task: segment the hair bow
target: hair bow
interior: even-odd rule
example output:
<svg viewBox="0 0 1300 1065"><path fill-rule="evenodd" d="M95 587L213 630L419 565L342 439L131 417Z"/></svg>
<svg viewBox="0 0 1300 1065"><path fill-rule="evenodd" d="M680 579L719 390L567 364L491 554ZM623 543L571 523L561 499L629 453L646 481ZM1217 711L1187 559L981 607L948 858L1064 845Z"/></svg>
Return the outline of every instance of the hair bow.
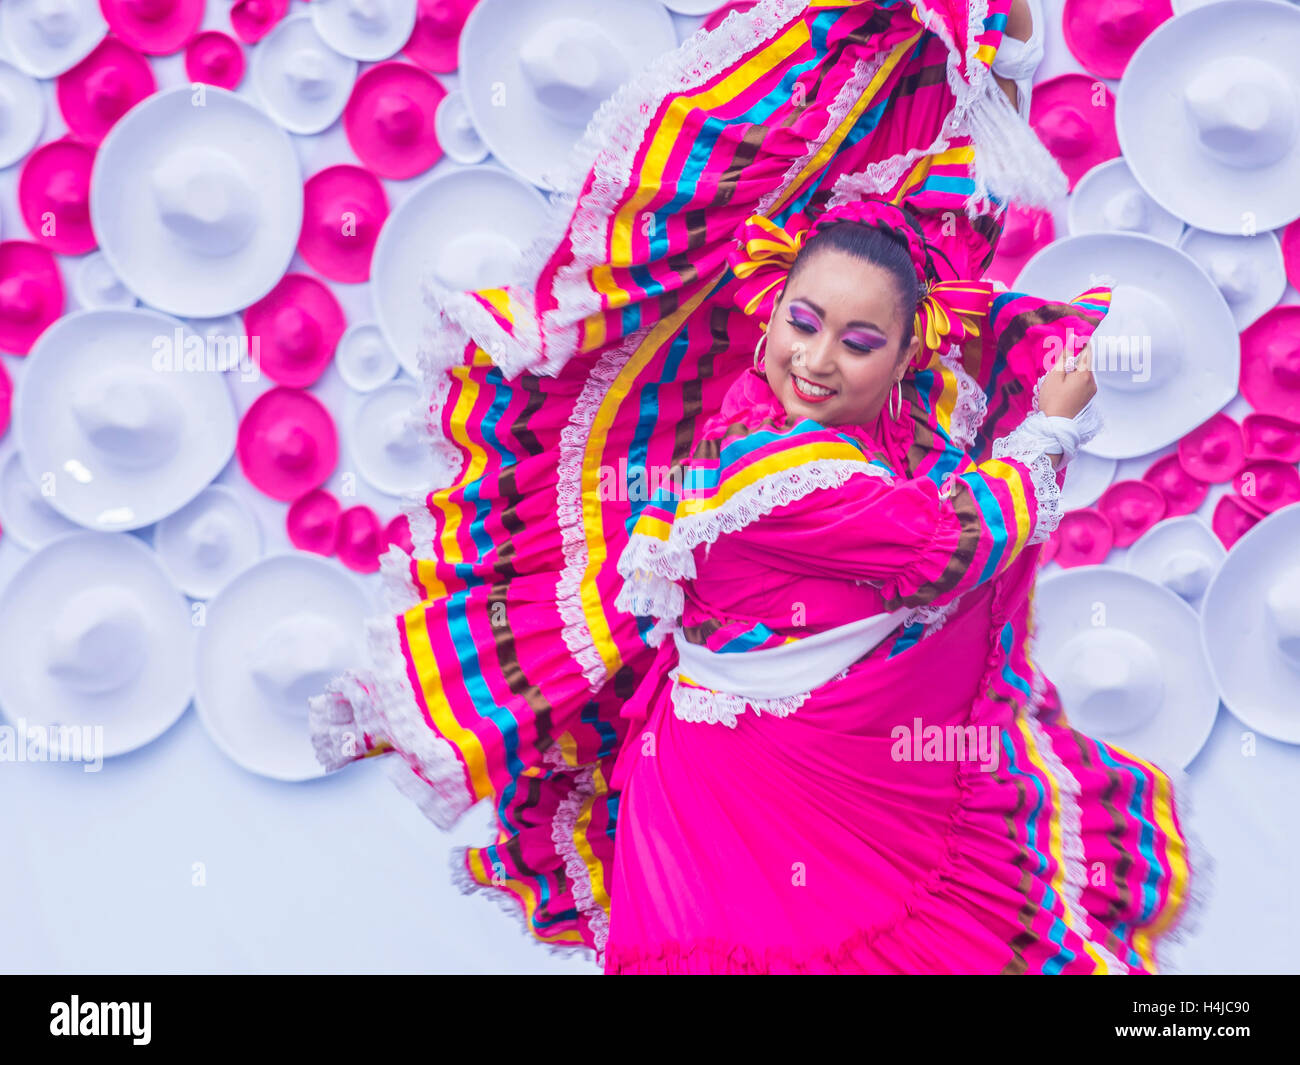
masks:
<svg viewBox="0 0 1300 1065"><path fill-rule="evenodd" d="M916 361L919 366L926 365L933 354L941 352L949 346L980 336L980 323L987 318L995 292L990 282L962 280L954 280L934 283L929 285L917 309L914 324L915 334L921 339L921 354Z"/></svg>
<svg viewBox="0 0 1300 1065"><path fill-rule="evenodd" d="M760 214L750 217L737 233L738 245L731 250L728 259L735 277L742 282L736 294L736 302L746 314L757 316L764 331L775 307L776 289L782 285L811 231L809 220L801 215L793 216L785 228Z"/></svg>

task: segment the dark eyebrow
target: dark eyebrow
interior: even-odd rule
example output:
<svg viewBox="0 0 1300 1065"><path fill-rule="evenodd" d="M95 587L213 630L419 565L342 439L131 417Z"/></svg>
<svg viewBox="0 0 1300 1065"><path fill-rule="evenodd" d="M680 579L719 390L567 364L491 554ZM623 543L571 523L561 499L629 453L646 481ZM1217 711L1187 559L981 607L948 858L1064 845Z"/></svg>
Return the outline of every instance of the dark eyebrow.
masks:
<svg viewBox="0 0 1300 1065"><path fill-rule="evenodd" d="M873 323L857 320L847 323L847 328L858 326L863 326L874 330L884 337L886 335L884 330ZM814 311L820 317L825 318L825 311L819 306L811 300L803 297L797 297L794 302L804 303Z"/></svg>

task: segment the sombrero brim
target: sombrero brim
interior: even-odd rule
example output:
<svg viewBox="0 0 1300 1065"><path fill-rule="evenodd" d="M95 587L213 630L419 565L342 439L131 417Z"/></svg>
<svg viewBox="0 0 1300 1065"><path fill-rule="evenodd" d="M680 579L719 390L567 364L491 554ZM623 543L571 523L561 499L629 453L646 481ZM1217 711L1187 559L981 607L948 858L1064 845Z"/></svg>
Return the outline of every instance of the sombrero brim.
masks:
<svg viewBox="0 0 1300 1065"><path fill-rule="evenodd" d="M247 664L267 631L285 617L305 612L337 620L343 631L356 637L357 665L363 664L364 626L370 607L364 592L348 574L321 559L297 553L270 557L241 572L210 602L193 661L198 716L213 741L232 761L251 772L280 781L299 782L323 775L325 771L315 757L307 725L307 709L304 705L300 719L271 703L253 679Z"/></svg>
<svg viewBox="0 0 1300 1065"><path fill-rule="evenodd" d="M1110 197L1131 190L1136 190L1144 196L1151 212L1151 226L1141 233L1168 244L1175 244L1184 229L1184 222L1151 199L1139 185L1122 158L1108 160L1095 166L1080 178L1067 203L1067 216L1070 235L1075 236L1090 233L1118 231L1105 220L1103 213L1105 204Z"/></svg>
<svg viewBox="0 0 1300 1065"><path fill-rule="evenodd" d="M153 541L160 563L178 588L187 595L206 600L214 596L235 576L260 558L263 547L262 530L255 514L241 495L225 485L215 484L207 488L181 510L158 523L153 529ZM188 550L183 536L196 520L215 511L223 512L238 538L229 555L218 567L202 565Z"/></svg>
<svg viewBox="0 0 1300 1065"><path fill-rule="evenodd" d="M151 549L135 536L82 531L49 544L26 561L0 596L0 705L11 722L23 718L29 726L103 727L103 756L109 757L135 750L157 738L181 717L193 695L192 656L196 631L187 602L170 581ZM146 644L148 655L142 671L120 688L100 696L84 695L52 678L46 668L48 661L47 634L54 610L90 586L123 583L141 600L149 632Z"/></svg>
<svg viewBox="0 0 1300 1065"><path fill-rule="evenodd" d="M494 166L450 170L428 179L393 211L379 236L372 262L372 291L378 323L402 366L419 381L421 377L418 356L427 315L421 281L430 266L429 255L452 239L480 232L500 234L524 250L542 230L547 217L548 203L541 193L520 179ZM510 279L501 277L485 284L500 284Z"/></svg>
<svg viewBox="0 0 1300 1065"><path fill-rule="evenodd" d="M1224 705L1247 727L1284 743L1300 743L1300 670L1291 667L1278 653L1270 653L1262 606L1268 588L1276 578L1284 559L1300 566L1300 506L1291 506L1263 519L1236 542L1205 593L1202 611L1203 647Z"/></svg>
<svg viewBox="0 0 1300 1065"><path fill-rule="evenodd" d="M350 14L341 0L314 0L310 7L310 15L318 33L334 51L356 60L373 62L388 59L397 53L409 39L415 26L418 10L417 3L388 5L388 10L397 16L379 33L360 33L352 24Z"/></svg>
<svg viewBox="0 0 1300 1065"><path fill-rule="evenodd" d="M38 84L27 75L8 63L0 59L0 90L10 96L11 104L6 113L6 123L0 130L0 169L10 166L27 155L39 140L45 124L46 110L45 98Z"/></svg>
<svg viewBox="0 0 1300 1065"><path fill-rule="evenodd" d="M1287 283L1280 242L1272 231L1251 236L1213 234L1197 229L1187 229L1175 245L1195 260L1201 262L1202 249L1225 243L1233 246L1241 255L1250 257L1257 267L1258 284L1254 285L1245 298L1228 304L1239 330L1245 329L1282 299Z"/></svg>
<svg viewBox="0 0 1300 1065"><path fill-rule="evenodd" d="M91 219L103 252L121 279L141 300L168 313L195 318L219 317L245 307L266 295L290 266L301 230L303 203L300 164L290 137L252 103L223 89L207 87L205 107L193 107L190 87L182 87L147 99L120 120L98 150L91 178ZM140 182L174 150L188 144L225 147L240 160L260 198L258 222L245 245L228 256L203 256L180 245L163 225L152 197Z"/></svg>
<svg viewBox="0 0 1300 1065"><path fill-rule="evenodd" d="M1060 657L1069 640L1095 627L1095 603L1106 603L1106 626L1132 632L1150 645L1161 663L1164 686L1164 703L1148 721L1133 730L1112 736L1089 721L1081 708L1062 703L1070 722L1083 732L1161 766L1187 767L1209 737L1218 710L1218 695L1208 661L1200 652L1200 619L1197 612L1172 591L1124 570L1105 565L1085 567L1044 576L1037 585L1036 603L1038 662L1049 679L1063 672L1064 664Z"/></svg>
<svg viewBox="0 0 1300 1065"><path fill-rule="evenodd" d="M154 368L157 339L194 336L182 323L156 311L142 308L77 311L58 320L43 334L28 357L23 383L23 403L18 407L15 428L26 471L33 482L52 476L51 505L66 517L87 528L114 531L136 530L162 519L190 501L224 468L234 451L237 424L235 406L223 376L216 372L160 372ZM156 466L123 468L90 444L74 414L68 396L73 385L110 366L145 371L168 387L182 410L180 436L173 451Z"/></svg>
<svg viewBox="0 0 1300 1065"><path fill-rule="evenodd" d="M253 52L250 73L250 83L267 114L278 124L290 132L301 135L319 134L339 119L352 92L357 70L357 61L334 52L318 34L309 15L303 14L283 20L270 31ZM294 51L307 46L317 52L329 62L330 90L318 100L305 100L295 92L284 76L285 61Z"/></svg>
<svg viewBox="0 0 1300 1065"><path fill-rule="evenodd" d="M1154 583L1160 583L1161 565L1176 551L1190 549L1203 553L1216 566L1226 557L1226 551L1209 526L1196 515L1190 514L1163 519L1147 531L1131 545L1124 558L1125 566L1132 572ZM1204 597L1204 592L1188 603L1198 610Z"/></svg>
<svg viewBox="0 0 1300 1065"><path fill-rule="evenodd" d="M17 67L30 76L42 79L54 78L72 68L93 51L108 32L108 25L102 14L98 0L80 0L77 11L77 31L72 39L57 47L50 47L29 22L35 4L30 0L4 0L0 5L0 39L8 48L9 56Z"/></svg>
<svg viewBox="0 0 1300 1065"><path fill-rule="evenodd" d="M1108 233L1066 238L1038 252L1021 273L1014 288L1054 300L1068 300L1105 278L1113 286L1112 311L1122 307L1125 286L1148 290L1179 315L1184 365L1157 390L1130 391L1112 386L1102 369L1106 347L1097 341L1116 340L1115 357L1121 357L1117 319L1110 314L1093 335L1094 363L1105 428L1084 448L1101 457L1120 459L1145 455L1180 438L1229 402L1237 392L1240 368L1238 333L1231 312L1217 287L1195 262L1173 247L1141 234ZM1150 352L1152 363L1164 356L1153 339Z"/></svg>
<svg viewBox="0 0 1300 1065"><path fill-rule="evenodd" d="M1278 228L1300 215L1300 136L1284 156L1266 168L1246 169L1226 165L1200 149L1179 92L1185 77L1216 58L1237 54L1266 60L1291 77L1294 91L1300 92L1295 56L1300 55L1300 12L1294 5L1267 0L1238 0L1195 9L1158 27L1133 55L1120 87L1116 109L1116 128L1123 154L1138 181L1159 204L1197 228L1221 234L1240 234L1245 217L1253 218L1256 232Z"/></svg>
<svg viewBox="0 0 1300 1065"><path fill-rule="evenodd" d="M417 492L432 482L433 472L431 456L422 452L424 462L407 464L394 462L374 430L393 417L407 414L417 408L421 397L418 389L411 383L400 381L388 384L370 393L358 405L350 424L350 453L363 479L379 491L394 497Z"/></svg>
<svg viewBox="0 0 1300 1065"><path fill-rule="evenodd" d="M461 84L472 119L494 155L510 168L538 186L553 189L569 168L574 147L582 137L583 128L560 123L538 103L520 65L521 45L551 18L562 16L582 18L602 26L622 48L629 77L679 47L671 15L658 0L625 0L615 8L605 0L548 0L519 5L512 0L480 0L463 28L460 45ZM494 106L500 86L511 106Z"/></svg>

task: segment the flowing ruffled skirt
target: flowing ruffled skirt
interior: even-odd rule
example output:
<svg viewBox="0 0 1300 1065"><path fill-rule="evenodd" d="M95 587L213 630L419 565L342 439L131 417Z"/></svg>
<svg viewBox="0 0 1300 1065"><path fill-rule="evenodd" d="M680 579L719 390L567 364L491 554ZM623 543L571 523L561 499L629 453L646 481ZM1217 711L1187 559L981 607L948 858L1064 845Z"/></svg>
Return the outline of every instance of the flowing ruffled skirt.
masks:
<svg viewBox="0 0 1300 1065"><path fill-rule="evenodd" d="M1185 928L1192 898L1192 871L1180 789L1155 766L1049 718L1031 701L1015 705L975 698L1005 666L1005 656L962 653L989 644L995 588L968 595L942 629L898 655L863 662L821 688L788 717L742 712L734 728L675 717L669 681L650 685L649 708L624 767L606 973L944 973L1149 973L1157 971L1156 945ZM1197 858L1196 891L1205 868Z"/></svg>

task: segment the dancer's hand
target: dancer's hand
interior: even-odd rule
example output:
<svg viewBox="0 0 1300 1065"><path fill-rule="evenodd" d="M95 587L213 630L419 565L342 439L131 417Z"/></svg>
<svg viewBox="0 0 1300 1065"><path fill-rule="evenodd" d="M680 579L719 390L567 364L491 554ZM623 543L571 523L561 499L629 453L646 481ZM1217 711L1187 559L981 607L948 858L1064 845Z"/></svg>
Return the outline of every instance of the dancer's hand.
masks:
<svg viewBox="0 0 1300 1065"><path fill-rule="evenodd" d="M1089 343L1078 357L1063 359L1043 377L1039 386L1039 408L1046 415L1074 418L1097 393L1095 378L1091 370L1091 347Z"/></svg>

